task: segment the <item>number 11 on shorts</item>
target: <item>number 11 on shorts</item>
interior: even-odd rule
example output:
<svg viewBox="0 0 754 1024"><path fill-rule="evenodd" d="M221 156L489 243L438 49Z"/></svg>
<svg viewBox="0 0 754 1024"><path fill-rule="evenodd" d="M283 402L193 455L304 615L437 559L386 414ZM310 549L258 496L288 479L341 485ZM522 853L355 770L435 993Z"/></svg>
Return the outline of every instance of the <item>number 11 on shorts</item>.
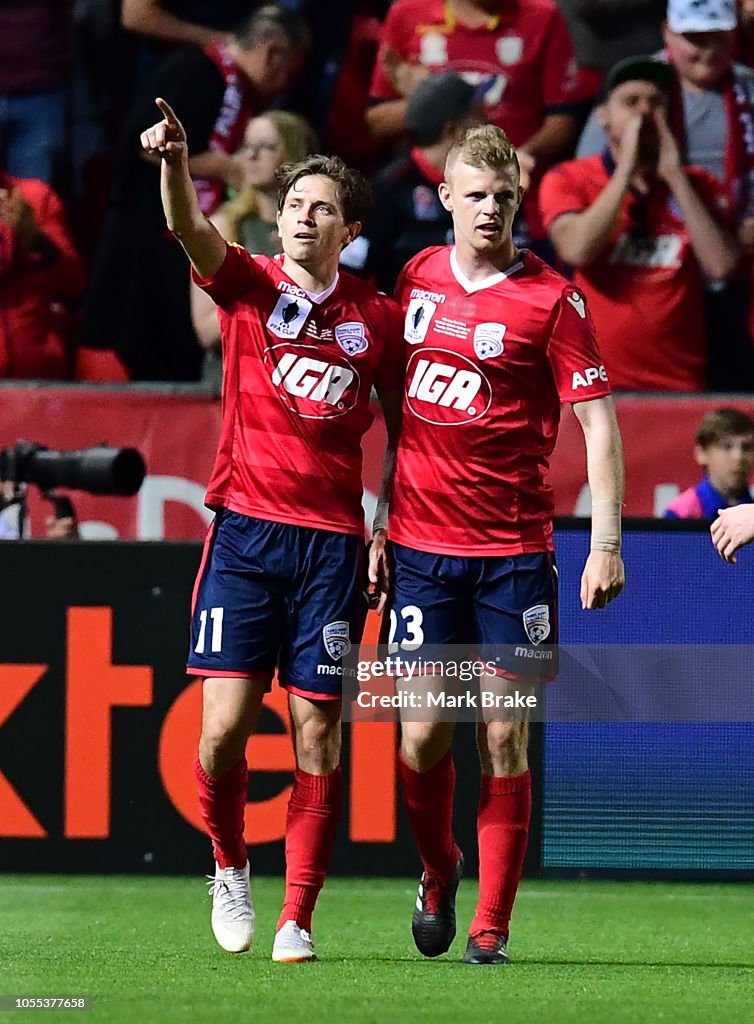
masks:
<svg viewBox="0 0 754 1024"><path fill-rule="evenodd" d="M208 610L212 621L211 636L211 653L221 653L222 647L223 607L215 607ZM203 609L200 613L200 627L198 639L195 649L195 653L204 654L205 650L207 619L208 615L207 609Z"/></svg>

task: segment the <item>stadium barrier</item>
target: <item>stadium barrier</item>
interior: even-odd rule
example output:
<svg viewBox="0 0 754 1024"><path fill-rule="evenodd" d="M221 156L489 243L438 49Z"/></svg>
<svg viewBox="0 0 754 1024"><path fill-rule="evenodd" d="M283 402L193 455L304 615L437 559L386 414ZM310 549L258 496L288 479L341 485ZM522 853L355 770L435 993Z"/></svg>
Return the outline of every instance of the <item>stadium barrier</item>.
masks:
<svg viewBox="0 0 754 1024"><path fill-rule="evenodd" d="M39 542L0 543L0 576L3 588L0 652L0 871L203 873L211 853L200 825L192 768L200 714L200 684L184 677L189 597L200 554L199 544ZM533 730L534 813L526 873L614 873L754 878L754 725L669 722L648 726L630 722L546 724ZM559 522L557 536L561 584L561 640L570 644L734 644L752 647L751 576L754 557L744 551L736 567L725 565L713 551L704 526L634 522L626 532L627 592L601 613L582 613L578 599L579 580L589 541L583 522ZM395 765L396 724L363 722L345 728L345 806L332 871L354 875L415 875L419 865L397 792ZM251 777L246 825L256 872L282 873L284 820L293 764L283 691L273 690L263 716L260 735L249 745ZM472 875L476 867L473 841L478 785L473 725L457 729L457 825Z"/></svg>
<svg viewBox="0 0 754 1024"><path fill-rule="evenodd" d="M133 385L122 387L82 386L25 386L0 382L0 448L12 447L20 437L55 448L86 448L104 441L116 447L136 446L144 456L149 473L137 498L129 499L75 496L84 537L91 539L190 540L202 538L212 514L202 505L220 429L220 404L212 394L198 386ZM754 415L754 400L747 398L617 396L618 414L624 439L628 485L625 513L630 516L659 515L678 492L696 482L700 471L693 458L693 438L698 422L706 411L721 404L738 407ZM560 436L552 461L551 478L558 516L588 516L590 505L585 480L585 459L579 424L568 408L564 413ZM384 434L379 411L375 406L375 424L363 443L367 521L371 519L380 479ZM31 524L43 523L44 511L36 494L31 495Z"/></svg>

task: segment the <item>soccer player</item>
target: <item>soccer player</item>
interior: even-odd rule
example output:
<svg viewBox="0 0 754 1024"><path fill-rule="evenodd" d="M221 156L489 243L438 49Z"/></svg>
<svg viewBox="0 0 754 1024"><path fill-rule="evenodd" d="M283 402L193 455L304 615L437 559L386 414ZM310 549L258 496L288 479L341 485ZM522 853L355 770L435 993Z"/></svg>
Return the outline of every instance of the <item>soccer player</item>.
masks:
<svg viewBox="0 0 754 1024"><path fill-rule="evenodd" d="M591 548L581 580L581 602L584 609L601 608L618 595L625 579L621 557L622 449L610 389L583 294L530 252L517 250L510 229L522 197L516 154L502 129L489 125L468 129L449 153L439 196L453 218L456 244L424 250L407 265L395 292L404 309L407 362L403 414L388 524L383 493L375 522L375 545L385 546L387 525L392 548L391 642L416 650L419 644L537 645L557 638L556 572L553 557L553 499L546 477L563 401L571 403L584 431L593 506ZM477 726L482 775L478 820L480 894L464 960L473 964L507 963L509 920L523 866L531 808L531 784L527 761L527 723L497 720ZM447 951L455 935L455 896L464 863L452 829L455 772L451 754L453 722L405 722L402 729L400 772L407 809L424 867L412 927L417 948L428 957Z"/></svg>
<svg viewBox="0 0 754 1024"><path fill-rule="evenodd" d="M262 701L277 665L279 682L288 690L297 764L286 826L286 893L273 948L273 961L314 960L310 922L334 840L340 797L341 657L359 640L366 604L361 584L364 557L360 440L372 420L369 403L372 385L380 393L389 430L398 411L403 359L399 307L368 284L338 272L339 252L356 236L368 211L368 185L337 158L315 156L281 169L278 221L284 255L270 260L228 244L201 213L188 168L186 133L167 102L156 100L164 118L140 136L145 152L162 156L161 189L167 223L191 260L193 278L218 304L223 350L223 426L206 501L218 513L209 534L195 589L188 673L204 678L202 729L195 769L201 809L215 852L212 923L217 942L229 952L244 952L251 944L255 923L244 834L247 783L246 744L258 721Z"/></svg>

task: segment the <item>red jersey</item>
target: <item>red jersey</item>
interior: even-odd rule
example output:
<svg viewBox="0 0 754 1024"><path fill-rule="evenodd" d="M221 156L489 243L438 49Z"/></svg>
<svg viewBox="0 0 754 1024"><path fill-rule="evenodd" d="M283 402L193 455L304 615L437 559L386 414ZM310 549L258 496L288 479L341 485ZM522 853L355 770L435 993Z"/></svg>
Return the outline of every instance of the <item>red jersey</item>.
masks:
<svg viewBox="0 0 754 1024"><path fill-rule="evenodd" d="M600 339L600 347L614 389L646 391L701 391L707 387L707 352L702 301L702 272L691 245L682 214L671 192L659 183L646 199L629 190L604 253L593 264L575 271L574 280L587 296ZM614 166L608 153L564 163L551 170L542 181L540 193L541 212L547 229L560 215L583 212L593 204L609 182ZM699 168L686 168L686 174L703 202L718 219L726 212L727 202L722 186L707 172Z"/></svg>
<svg viewBox="0 0 754 1024"><path fill-rule="evenodd" d="M390 539L421 551L459 556L510 555L551 550L554 501L547 479L549 459L556 441L561 401L578 402L607 396L610 389L597 346L593 324L581 293L540 259L528 252L511 268L482 282L471 283L458 267L454 248L435 247L418 254L406 267L395 292L403 307L407 363L403 417L389 521Z"/></svg>
<svg viewBox="0 0 754 1024"><path fill-rule="evenodd" d="M506 0L499 14L490 18L486 26L472 28L456 21L451 8L442 0L398 0L390 7L383 27L380 47L371 88L372 100L392 100L400 98L390 82L384 67L385 53L392 51L405 61L420 62L434 72L453 69L474 85L491 81L485 96L485 111L490 122L503 128L515 147L523 145L539 130L547 114L569 112L575 103L584 98L570 35L565 21L553 0ZM531 238L541 237L536 200L531 189L524 202Z"/></svg>
<svg viewBox="0 0 754 1024"><path fill-rule="evenodd" d="M383 391L399 389L402 379L401 320L397 305L366 282L342 273L325 293L312 296L293 282L283 271L281 258L253 257L234 244L213 280L193 279L216 301L223 345L223 419L220 442L206 497L208 507L223 507L260 519L359 535L363 534L361 438L373 420L369 402L372 385Z"/></svg>

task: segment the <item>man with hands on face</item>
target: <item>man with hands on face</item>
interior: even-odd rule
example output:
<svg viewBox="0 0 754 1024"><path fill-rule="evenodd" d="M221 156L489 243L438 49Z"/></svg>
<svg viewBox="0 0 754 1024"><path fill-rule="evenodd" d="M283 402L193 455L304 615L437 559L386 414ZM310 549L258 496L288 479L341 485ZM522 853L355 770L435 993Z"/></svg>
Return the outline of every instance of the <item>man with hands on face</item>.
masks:
<svg viewBox="0 0 754 1024"><path fill-rule="evenodd" d="M561 259L575 269L574 281L586 294L600 339L601 350L613 388L625 390L696 391L706 389L708 357L702 307L702 273L712 280L724 280L735 271L741 250L725 225L728 201L720 185L706 170L685 167L667 119L668 101L674 82L673 68L644 56L621 61L607 75L599 115L608 136L608 147L602 154L562 164L544 176L540 197L541 210L552 241Z"/></svg>

